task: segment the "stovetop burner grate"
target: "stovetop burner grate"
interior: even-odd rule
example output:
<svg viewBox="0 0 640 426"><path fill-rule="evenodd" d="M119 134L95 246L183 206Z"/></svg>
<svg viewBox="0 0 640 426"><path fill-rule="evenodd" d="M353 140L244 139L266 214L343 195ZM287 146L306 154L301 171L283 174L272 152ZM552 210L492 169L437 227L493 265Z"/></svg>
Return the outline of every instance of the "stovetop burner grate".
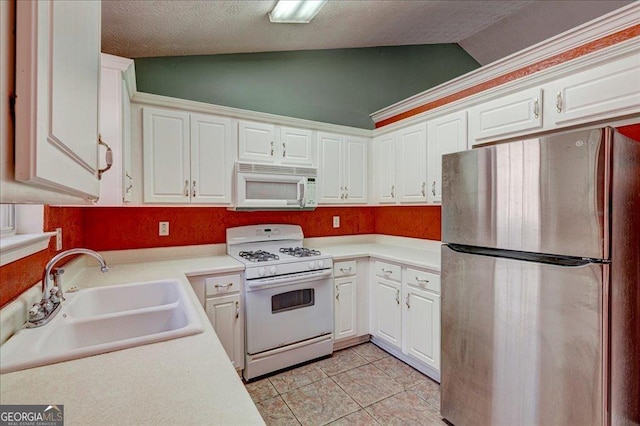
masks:
<svg viewBox="0 0 640 426"><path fill-rule="evenodd" d="M296 257L308 257L321 255L321 252L317 250L307 248L299 247L293 248L289 247L287 248L280 248L279 250L281 253L290 255Z"/></svg>
<svg viewBox="0 0 640 426"><path fill-rule="evenodd" d="M240 251L239 256L252 262L263 262L275 260L279 260L279 256L275 254L262 250L258 250L254 251Z"/></svg>

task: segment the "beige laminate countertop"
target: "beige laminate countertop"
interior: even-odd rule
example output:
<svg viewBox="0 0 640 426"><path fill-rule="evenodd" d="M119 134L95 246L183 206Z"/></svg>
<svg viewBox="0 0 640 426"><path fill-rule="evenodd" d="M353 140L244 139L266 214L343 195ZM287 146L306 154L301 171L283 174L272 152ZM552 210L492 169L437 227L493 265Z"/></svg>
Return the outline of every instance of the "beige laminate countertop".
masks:
<svg viewBox="0 0 640 426"><path fill-rule="evenodd" d="M111 271L103 275L96 266L75 260L64 276L66 288L84 288L174 278L187 288L205 329L203 333L195 335L55 364L0 375L0 404L64 405L65 425L176 425L228 424L233 425L258 425L264 422L228 358L186 276L240 272L245 266L224 254L224 247L214 247L214 254L201 255L203 251L212 253L207 249L147 249L142 256L136 250L105 253ZM323 252L332 254L336 261L367 256L440 272L440 242L379 236L341 238L316 238L304 241L307 246L318 246ZM164 251L163 260L155 260L156 251ZM184 258L167 260L175 253ZM25 303L18 310L25 310Z"/></svg>
<svg viewBox="0 0 640 426"><path fill-rule="evenodd" d="M0 404L64 404L65 425L203 425L207 424L260 425L264 422L228 358L205 313L192 290L185 273L223 273L243 270L243 266L228 256L209 256L197 258L145 262L126 264L110 264L110 271L103 275L96 267L84 266L68 284L81 288L169 278L174 278L190 289L188 293L196 305L205 331L200 334L46 366L0 375Z"/></svg>

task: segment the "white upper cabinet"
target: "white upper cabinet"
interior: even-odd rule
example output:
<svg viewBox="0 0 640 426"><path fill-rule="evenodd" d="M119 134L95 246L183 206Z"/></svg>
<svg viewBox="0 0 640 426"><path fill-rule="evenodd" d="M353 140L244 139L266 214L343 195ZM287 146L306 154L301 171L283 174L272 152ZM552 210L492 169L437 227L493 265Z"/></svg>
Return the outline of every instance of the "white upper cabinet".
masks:
<svg viewBox="0 0 640 426"><path fill-rule="evenodd" d="M387 134L379 136L373 139L373 144L375 167L375 175L374 177L376 198L378 203L396 203L396 132L392 132Z"/></svg>
<svg viewBox="0 0 640 426"><path fill-rule="evenodd" d="M311 130L286 127L280 127L280 162L283 164L311 166L316 165L315 154L317 150L315 139Z"/></svg>
<svg viewBox="0 0 640 426"><path fill-rule="evenodd" d="M396 177L399 188L399 201L404 203L413 202L427 202L427 146L426 123L421 123L401 129L397 132L396 153Z"/></svg>
<svg viewBox="0 0 640 426"><path fill-rule="evenodd" d="M441 203L442 171L442 155L467 150L467 111L461 111L430 120L427 126L427 134L428 180L429 201L433 203Z"/></svg>
<svg viewBox="0 0 640 426"><path fill-rule="evenodd" d="M112 150L113 163L109 171L104 173L100 181L100 198L97 205L102 206L118 206L131 201L133 186L131 162L131 128L130 95L122 74L133 64L133 60L102 54L100 88L99 127L101 138L109 145ZM102 163L100 167L106 167Z"/></svg>
<svg viewBox="0 0 640 426"><path fill-rule="evenodd" d="M319 150L319 198L319 203L328 204L367 203L367 145L369 139L318 132Z"/></svg>
<svg viewBox="0 0 640 426"><path fill-rule="evenodd" d="M232 133L232 119L202 114L190 114L191 138L191 203L229 204L231 200L232 179L236 145Z"/></svg>
<svg viewBox="0 0 640 426"><path fill-rule="evenodd" d="M276 126L272 124L244 121L238 121L238 157L240 161L244 161L291 165L316 166L315 158L316 146L312 131L303 129L280 126Z"/></svg>
<svg viewBox="0 0 640 426"><path fill-rule="evenodd" d="M16 3L16 101L15 152L16 160L15 179L87 199L94 200L99 198L98 163L98 101L100 70L101 16L100 2L20 1Z"/></svg>
<svg viewBox="0 0 640 426"><path fill-rule="evenodd" d="M622 116L626 114L637 113L640 107L640 55L634 53L625 57L578 72L554 81L550 86L553 106L549 108L549 116L553 125L560 126L579 124L604 119Z"/></svg>
<svg viewBox="0 0 640 426"><path fill-rule="evenodd" d="M235 141L232 129L233 125L232 119L202 114L190 114L185 112L151 108L143 108L143 135L144 201L154 203L190 203L229 204L231 200L232 177L235 154Z"/></svg>
<svg viewBox="0 0 640 426"><path fill-rule="evenodd" d="M543 92L541 88L533 88L514 93L473 107L468 111L472 137L477 141L486 141L492 138L513 135L525 132L532 132L542 128L543 123L542 116L542 100Z"/></svg>

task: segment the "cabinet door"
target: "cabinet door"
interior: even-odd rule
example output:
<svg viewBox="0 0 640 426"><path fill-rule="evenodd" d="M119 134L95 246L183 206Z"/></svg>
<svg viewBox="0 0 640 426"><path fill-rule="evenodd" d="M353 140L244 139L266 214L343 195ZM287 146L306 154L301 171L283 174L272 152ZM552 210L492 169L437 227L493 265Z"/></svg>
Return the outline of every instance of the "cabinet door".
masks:
<svg viewBox="0 0 640 426"><path fill-rule="evenodd" d="M376 195L378 203L395 203L396 185L396 132L389 133L373 139L373 144L375 155L375 163L376 165L375 174L373 178L376 189Z"/></svg>
<svg viewBox="0 0 640 426"><path fill-rule="evenodd" d="M15 179L92 200L97 200L99 195L98 166L98 102L100 70L100 29L101 9L100 2L22 1L16 3L16 68Z"/></svg>
<svg viewBox="0 0 640 426"><path fill-rule="evenodd" d="M143 108L143 144L144 202L179 203L188 203L190 199L190 175L189 114L177 111L149 108Z"/></svg>
<svg viewBox="0 0 640 426"><path fill-rule="evenodd" d="M441 203L442 156L451 153L466 150L467 144L467 115L466 111L461 111L456 113L437 118L428 122L427 140L428 160L428 178L429 201L437 203Z"/></svg>
<svg viewBox="0 0 640 426"><path fill-rule="evenodd" d="M233 123L231 119L201 114L190 114L191 135L190 143L191 149L191 203L210 203L227 204L231 203L231 197L232 179L236 146L233 139L232 128Z"/></svg>
<svg viewBox="0 0 640 426"><path fill-rule="evenodd" d="M344 178L343 182L345 194L345 203L367 203L367 163L368 159L367 154L367 145L368 141L366 139L347 136L344 140L344 170L343 174Z"/></svg>
<svg viewBox="0 0 640 426"><path fill-rule="evenodd" d="M282 164L301 165L312 167L316 164L315 155L317 149L313 136L313 132L309 130L285 127L280 127L280 161Z"/></svg>
<svg viewBox="0 0 640 426"><path fill-rule="evenodd" d="M577 73L555 81L553 85L554 106L551 110L553 124L560 125L579 124L591 121L615 117L637 112L640 107L640 56L635 52L630 56Z"/></svg>
<svg viewBox="0 0 640 426"><path fill-rule="evenodd" d="M413 288L409 288L405 297L406 319L406 335L404 351L410 355L430 366L438 370L440 369L440 295L426 291L420 290Z"/></svg>
<svg viewBox="0 0 640 426"><path fill-rule="evenodd" d="M484 103L470 109L469 117L473 138L478 141L485 141L491 138L512 135L541 128L543 124L542 117L542 88L533 88L502 97L498 99Z"/></svg>
<svg viewBox="0 0 640 426"><path fill-rule="evenodd" d="M335 306L334 313L335 317L334 326L334 339L336 340L356 335L356 302L357 298L356 293L356 276L349 276L351 277L338 278L334 280L335 288Z"/></svg>
<svg viewBox="0 0 640 426"><path fill-rule="evenodd" d="M260 123L243 121L239 121L238 128L238 156L240 160L261 162L264 163L273 163L280 151L276 138L275 126L267 123Z"/></svg>
<svg viewBox="0 0 640 426"><path fill-rule="evenodd" d="M240 294L225 296L207 299L205 307L207 315L215 330L218 337L231 361L236 369L244 368L244 354L243 315L241 311L240 300Z"/></svg>
<svg viewBox="0 0 640 426"><path fill-rule="evenodd" d="M402 314L400 302L400 283L376 277L375 282L375 287L374 332L375 336L382 339L401 349L401 318Z"/></svg>
<svg viewBox="0 0 640 426"><path fill-rule="evenodd" d="M397 165L396 167L400 193L399 202L423 202L427 201L427 175L427 150L426 127L426 123L422 123L398 130L397 143Z"/></svg>
<svg viewBox="0 0 640 426"><path fill-rule="evenodd" d="M318 133L319 154L318 185L319 193L318 202L328 204L336 204L344 202L344 187L342 182L343 178L342 176L344 167L343 163L344 159L342 152L343 136L324 133Z"/></svg>

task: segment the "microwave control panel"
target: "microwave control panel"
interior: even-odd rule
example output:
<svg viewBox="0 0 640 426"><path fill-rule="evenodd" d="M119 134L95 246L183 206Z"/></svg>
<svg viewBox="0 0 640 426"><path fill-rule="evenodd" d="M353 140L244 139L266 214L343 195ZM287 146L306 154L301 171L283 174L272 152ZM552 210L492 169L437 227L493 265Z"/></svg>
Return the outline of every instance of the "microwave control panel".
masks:
<svg viewBox="0 0 640 426"><path fill-rule="evenodd" d="M307 178L306 191L307 191L306 198L305 206L308 207L317 206L317 193L316 178Z"/></svg>

